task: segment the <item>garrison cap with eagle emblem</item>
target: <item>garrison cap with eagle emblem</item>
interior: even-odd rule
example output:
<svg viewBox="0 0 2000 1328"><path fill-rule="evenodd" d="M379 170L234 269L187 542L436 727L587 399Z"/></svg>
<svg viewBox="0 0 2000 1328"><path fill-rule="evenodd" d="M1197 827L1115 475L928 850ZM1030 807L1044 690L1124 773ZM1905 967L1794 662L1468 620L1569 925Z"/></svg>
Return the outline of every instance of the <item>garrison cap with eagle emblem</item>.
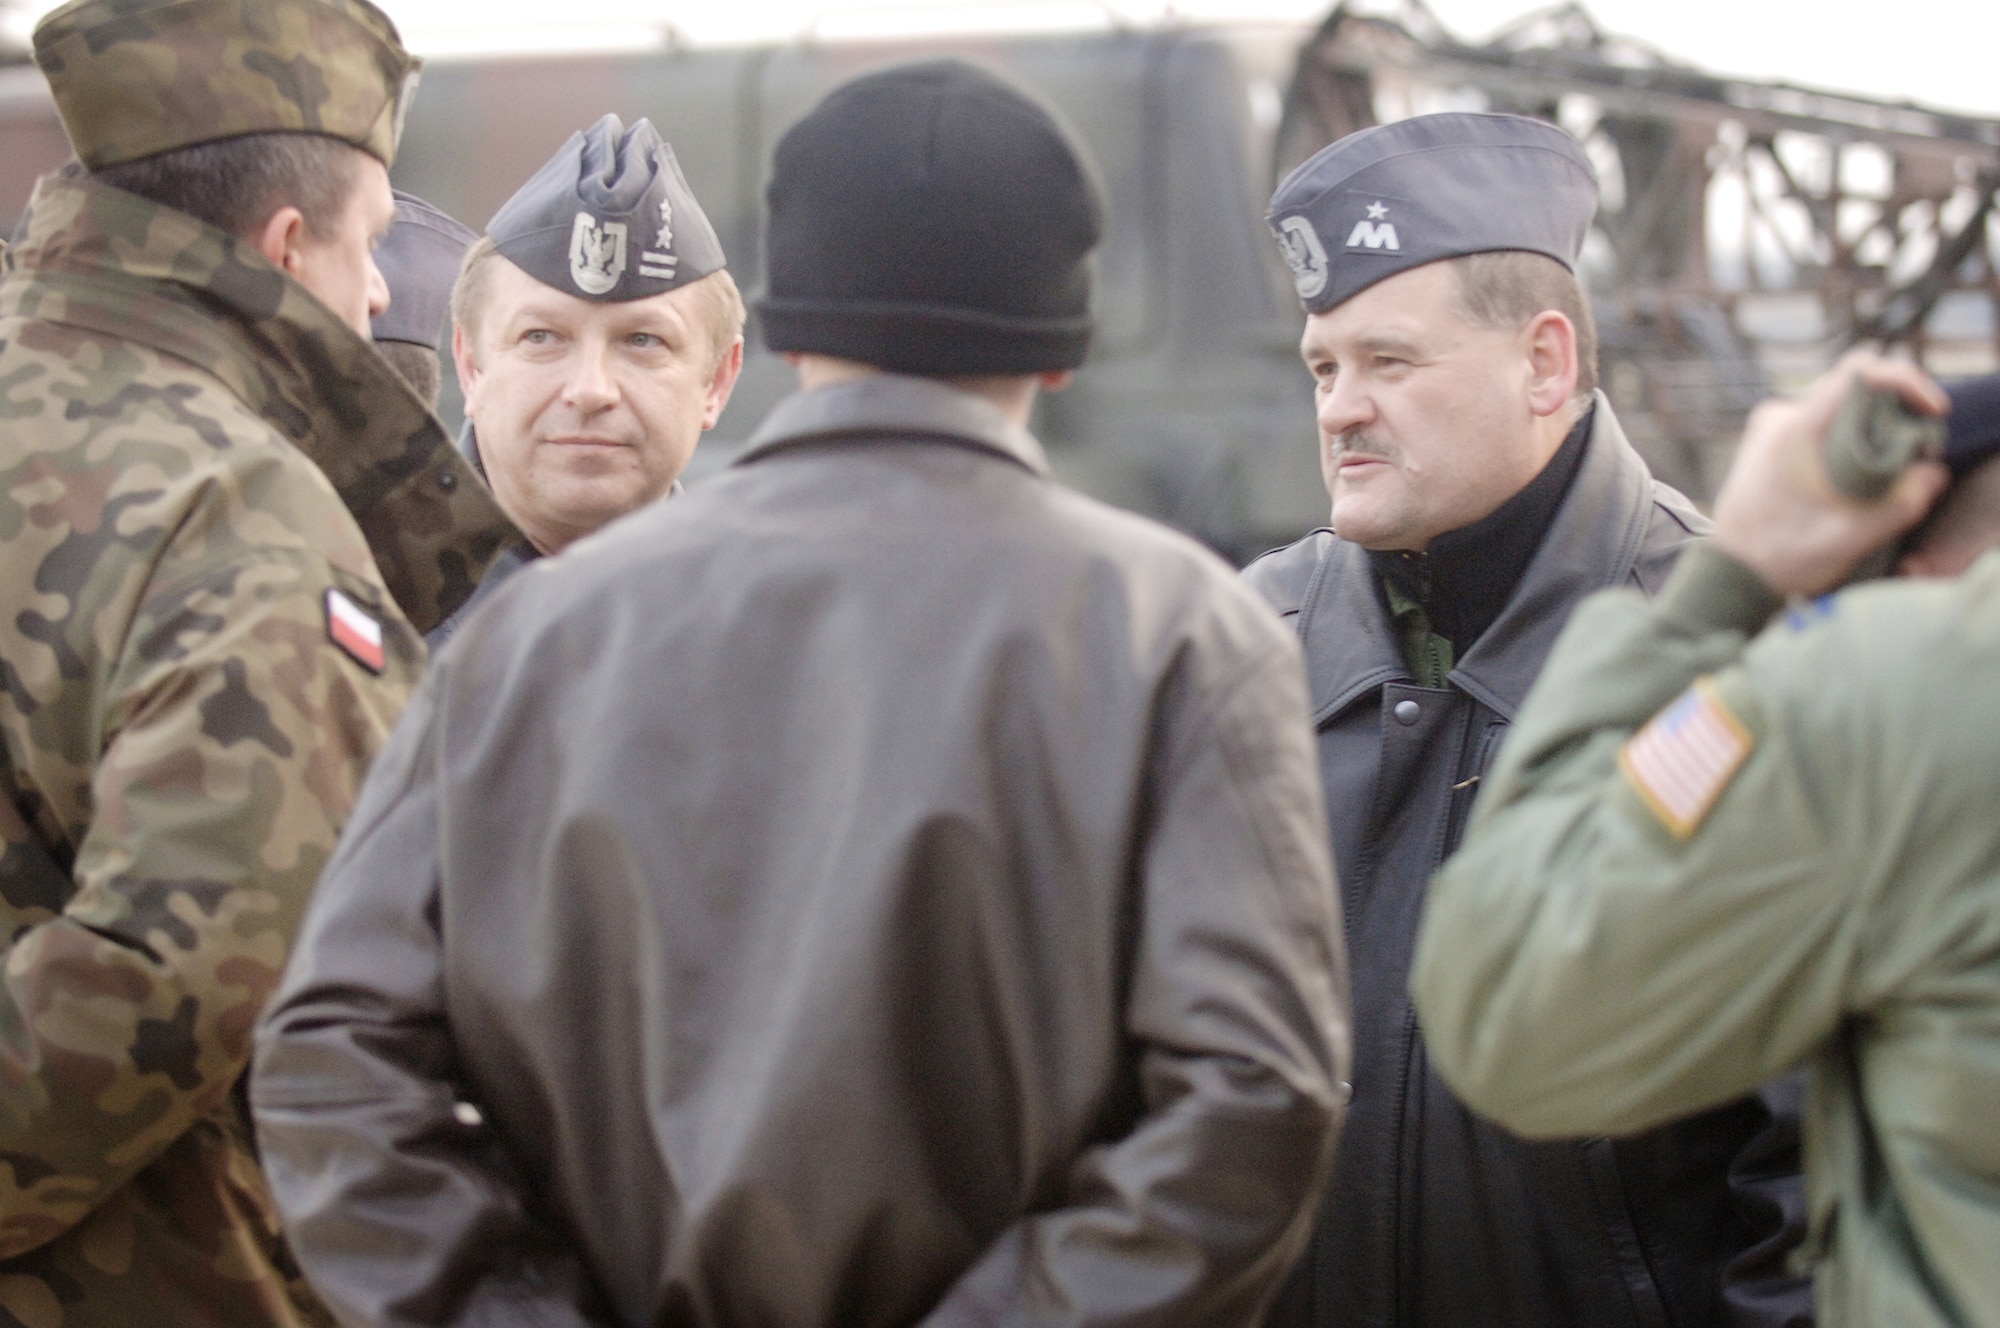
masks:
<svg viewBox="0 0 2000 1328"><path fill-rule="evenodd" d="M393 22L368 0L72 0L43 17L33 32L34 52L75 153L87 169L96 170L187 147L253 133L306 132L343 140L391 165L421 62L404 50Z"/></svg>
<svg viewBox="0 0 2000 1328"><path fill-rule="evenodd" d="M1446 113L1418 117L1356 131L1321 150L1289 174L1272 197L1268 218L1308 314L1325 313L1379 280L1431 262L1473 253L1513 250L1545 254L1573 271L1598 203L1594 172L1576 139L1547 121L1506 114Z"/></svg>
<svg viewBox="0 0 2000 1328"><path fill-rule="evenodd" d="M727 266L720 242L695 199L668 144L645 118L625 129L617 115L606 115L587 131L576 134L494 216L487 229L497 251L535 279L555 289L599 302L628 301L665 293Z"/></svg>

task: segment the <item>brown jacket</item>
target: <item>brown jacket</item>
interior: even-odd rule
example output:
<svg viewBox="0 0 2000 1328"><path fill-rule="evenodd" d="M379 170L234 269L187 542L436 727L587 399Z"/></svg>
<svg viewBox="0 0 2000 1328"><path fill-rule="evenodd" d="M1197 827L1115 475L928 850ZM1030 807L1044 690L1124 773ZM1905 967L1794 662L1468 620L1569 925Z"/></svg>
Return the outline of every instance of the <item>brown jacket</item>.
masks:
<svg viewBox="0 0 2000 1328"><path fill-rule="evenodd" d="M800 395L781 405L733 470L514 577L444 650L368 785L259 1038L253 1094L269 1175L305 1269L343 1321L356 1324L1243 1324L1251 1321L1303 1244L1343 1108L1348 1039L1344 963L1298 645L1225 566L1191 542L1052 483L1038 444L983 401L932 382L886 376ZM459 1124L453 1102L476 1105L484 1124Z"/></svg>

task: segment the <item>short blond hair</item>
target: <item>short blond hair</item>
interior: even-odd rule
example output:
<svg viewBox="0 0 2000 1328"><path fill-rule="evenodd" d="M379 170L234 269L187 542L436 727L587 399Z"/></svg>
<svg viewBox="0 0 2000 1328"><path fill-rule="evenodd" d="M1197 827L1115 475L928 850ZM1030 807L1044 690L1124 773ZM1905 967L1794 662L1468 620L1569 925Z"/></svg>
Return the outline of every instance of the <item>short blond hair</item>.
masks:
<svg viewBox="0 0 2000 1328"><path fill-rule="evenodd" d="M748 310L728 269L720 269L681 288L694 292L700 320L709 330L713 360L712 369L718 366L742 333ZM451 294L450 311L453 324L463 330L469 341L476 339L478 313L482 312L491 263L502 258L491 236L482 236L465 254Z"/></svg>

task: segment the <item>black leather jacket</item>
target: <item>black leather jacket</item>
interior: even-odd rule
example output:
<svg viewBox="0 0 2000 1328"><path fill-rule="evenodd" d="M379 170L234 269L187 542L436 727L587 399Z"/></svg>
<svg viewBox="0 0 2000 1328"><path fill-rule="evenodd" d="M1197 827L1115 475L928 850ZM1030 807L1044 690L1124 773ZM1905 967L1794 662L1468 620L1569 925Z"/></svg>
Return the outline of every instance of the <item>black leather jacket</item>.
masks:
<svg viewBox="0 0 2000 1328"><path fill-rule="evenodd" d="M442 652L369 780L259 1035L253 1090L264 1163L301 1265L347 1324L679 1325L1242 1324L1257 1317L1307 1238L1344 1102L1347 1016L1338 916L1296 642L1218 559L1181 537L1055 485L1036 441L978 398L921 380L879 378L801 394L780 407L733 469L513 576Z"/></svg>
<svg viewBox="0 0 2000 1328"><path fill-rule="evenodd" d="M1245 576L1294 624L1304 643L1353 971L1356 1043L1353 1104L1315 1243L1268 1321L1275 1328L1646 1328L1811 1323L1810 1284L1783 1271L1784 1256L1804 1238L1795 1083L1632 1138L1528 1143L1467 1111L1429 1067L1406 983L1426 882L1461 837L1479 781L1573 606L1593 590L1622 584L1656 592L1680 549L1708 526L1682 496L1652 480L1600 395L1590 439L1569 491L1507 605L1436 690L1412 683L1365 552L1322 530L1251 565Z"/></svg>

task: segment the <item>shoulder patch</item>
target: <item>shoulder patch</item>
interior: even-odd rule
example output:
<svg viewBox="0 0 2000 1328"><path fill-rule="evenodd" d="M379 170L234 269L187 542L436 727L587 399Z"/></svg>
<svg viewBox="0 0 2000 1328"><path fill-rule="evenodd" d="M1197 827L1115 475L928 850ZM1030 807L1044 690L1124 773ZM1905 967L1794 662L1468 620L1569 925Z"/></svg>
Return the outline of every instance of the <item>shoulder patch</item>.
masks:
<svg viewBox="0 0 2000 1328"><path fill-rule="evenodd" d="M1754 747L1756 740L1705 680L1698 682L1654 717L1625 744L1619 755L1619 766L1643 800L1668 829L1684 840L1698 828Z"/></svg>
<svg viewBox="0 0 2000 1328"><path fill-rule="evenodd" d="M1834 595L1829 592L1818 597L1807 604L1795 604L1786 611L1785 619L1787 627L1794 632L1802 631L1820 621L1834 617L1836 603Z"/></svg>
<svg viewBox="0 0 2000 1328"><path fill-rule="evenodd" d="M383 627L374 615L336 588L328 588L324 598L328 639L373 674L382 674L386 664Z"/></svg>

